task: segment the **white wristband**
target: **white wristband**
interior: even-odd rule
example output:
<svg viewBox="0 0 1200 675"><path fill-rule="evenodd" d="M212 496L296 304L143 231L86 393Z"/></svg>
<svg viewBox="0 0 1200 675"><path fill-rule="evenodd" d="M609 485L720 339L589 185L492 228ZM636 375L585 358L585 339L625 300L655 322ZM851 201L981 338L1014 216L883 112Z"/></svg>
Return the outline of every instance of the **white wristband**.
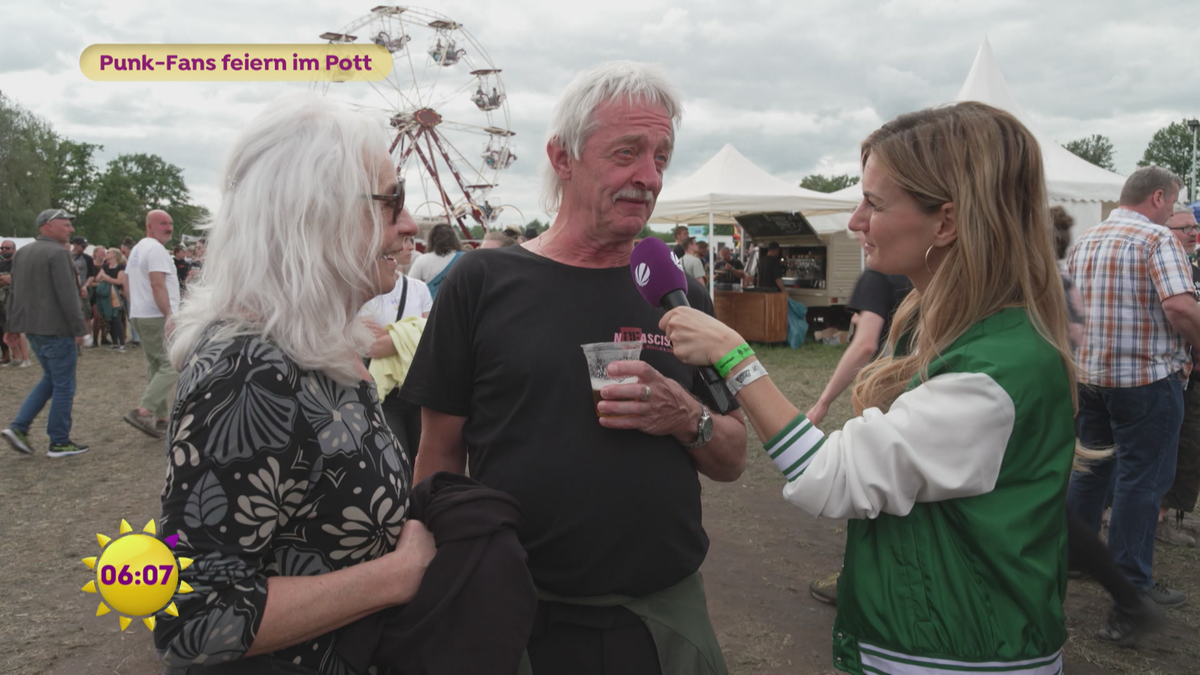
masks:
<svg viewBox="0 0 1200 675"><path fill-rule="evenodd" d="M746 367L740 370L726 379L726 383L731 395L736 395L741 389L760 378L768 375L766 369L756 360Z"/></svg>

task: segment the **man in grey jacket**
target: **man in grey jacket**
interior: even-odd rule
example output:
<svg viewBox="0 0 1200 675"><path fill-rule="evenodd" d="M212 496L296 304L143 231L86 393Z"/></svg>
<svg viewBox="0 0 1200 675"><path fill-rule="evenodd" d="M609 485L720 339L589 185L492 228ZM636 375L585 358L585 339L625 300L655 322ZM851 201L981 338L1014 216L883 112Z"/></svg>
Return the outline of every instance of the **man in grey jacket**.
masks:
<svg viewBox="0 0 1200 675"><path fill-rule="evenodd" d="M6 330L25 334L42 367L43 377L28 395L11 425L0 434L18 453L33 454L27 435L34 419L47 402L51 402L47 422L47 433L50 439L48 457L64 457L86 452L88 447L70 440L71 418L76 381L77 348L82 342L86 327L80 307L80 288L73 263L66 246L74 230L71 220L76 217L60 209L47 209L37 216L35 223L39 230L37 240L18 251L13 260Z"/></svg>

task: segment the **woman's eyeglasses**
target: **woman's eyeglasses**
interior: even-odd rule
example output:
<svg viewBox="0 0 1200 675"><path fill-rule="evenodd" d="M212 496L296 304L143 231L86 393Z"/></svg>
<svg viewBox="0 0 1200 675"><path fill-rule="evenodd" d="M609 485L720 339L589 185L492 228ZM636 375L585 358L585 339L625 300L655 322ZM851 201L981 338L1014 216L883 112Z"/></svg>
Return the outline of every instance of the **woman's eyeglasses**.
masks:
<svg viewBox="0 0 1200 675"><path fill-rule="evenodd" d="M382 201L388 204L392 211L392 223L394 224L398 218L398 216L404 205L405 197L405 180L399 177L394 193L387 195L373 194L369 195L372 200Z"/></svg>

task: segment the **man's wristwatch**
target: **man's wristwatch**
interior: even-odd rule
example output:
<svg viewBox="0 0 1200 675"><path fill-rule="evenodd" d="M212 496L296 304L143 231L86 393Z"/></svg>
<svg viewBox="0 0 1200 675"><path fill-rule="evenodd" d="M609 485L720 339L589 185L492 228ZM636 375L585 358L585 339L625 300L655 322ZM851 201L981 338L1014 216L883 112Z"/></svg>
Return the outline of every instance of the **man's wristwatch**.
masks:
<svg viewBox="0 0 1200 675"><path fill-rule="evenodd" d="M704 445L711 440L713 433L713 425L712 418L707 408L701 403L701 415L698 424L698 433L697 440L689 444L683 444L684 448L689 450L698 448Z"/></svg>

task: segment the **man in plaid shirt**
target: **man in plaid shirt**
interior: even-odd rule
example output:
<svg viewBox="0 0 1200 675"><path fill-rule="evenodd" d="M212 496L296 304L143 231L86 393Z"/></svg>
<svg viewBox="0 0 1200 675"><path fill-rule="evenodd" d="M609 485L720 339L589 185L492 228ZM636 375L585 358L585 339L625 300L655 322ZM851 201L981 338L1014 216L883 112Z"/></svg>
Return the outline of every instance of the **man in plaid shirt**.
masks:
<svg viewBox="0 0 1200 675"><path fill-rule="evenodd" d="M1067 508L1097 532L1110 485L1114 488L1108 540L1109 550L1133 585L1159 604L1174 605L1184 602L1184 594L1155 582L1152 576L1153 551L1160 500L1173 484L1178 440L1183 416L1183 371L1188 359L1187 343L1200 347L1200 307L1195 298L1188 259L1181 245L1166 227L1183 182L1177 176L1162 167L1143 167L1130 176L1123 188L1119 205L1104 222L1080 236L1068 256L1068 271L1083 295L1086 337L1077 357L1080 387L1077 432L1083 446L1096 449L1115 448L1112 457L1072 476Z"/></svg>

